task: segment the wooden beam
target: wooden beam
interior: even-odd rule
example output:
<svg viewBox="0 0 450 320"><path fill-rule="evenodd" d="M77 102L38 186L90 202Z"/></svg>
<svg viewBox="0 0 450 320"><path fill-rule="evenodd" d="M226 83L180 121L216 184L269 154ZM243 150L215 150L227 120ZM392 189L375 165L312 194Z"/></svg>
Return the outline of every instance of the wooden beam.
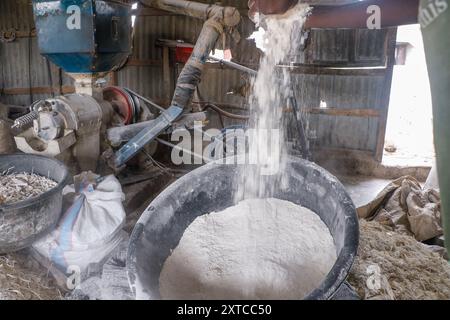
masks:
<svg viewBox="0 0 450 320"><path fill-rule="evenodd" d="M333 68L307 65L285 66L279 65L278 68L287 68L291 73L296 74L323 75L353 76L377 76L384 77L387 71L387 69L383 67L371 68ZM230 68L219 63L207 63L206 66L207 68L216 69L226 69L235 70ZM257 70L259 66L254 64L247 64L236 62L242 65L252 69Z"/></svg>
<svg viewBox="0 0 450 320"><path fill-rule="evenodd" d="M167 11L154 8L146 7L140 7L139 9L135 10L132 11L132 14L138 16L184 16L182 15ZM248 8L236 8L240 13L243 16L248 16Z"/></svg>
<svg viewBox="0 0 450 320"><path fill-rule="evenodd" d="M380 117L380 113L379 110L375 109L352 109L332 108L308 108L304 110L306 113L313 114L325 115L336 116L359 117Z"/></svg>
<svg viewBox="0 0 450 320"><path fill-rule="evenodd" d="M314 158L320 158L321 155L326 159L338 159L342 157L345 158L350 158L365 159L369 160L373 159L373 152L371 151L365 150L349 149L333 147L325 147L318 145L314 146L314 150L316 157Z"/></svg>
<svg viewBox="0 0 450 320"><path fill-rule="evenodd" d="M379 123L377 141L377 149L376 147L375 157L377 161L382 162L384 151L385 140L387 127L388 113L392 85L395 60L396 43L397 35L397 27L393 28L390 28L387 34L385 42L385 47L387 66L387 70L385 74L384 85L383 89L382 106L383 108Z"/></svg>
<svg viewBox="0 0 450 320"><path fill-rule="evenodd" d="M163 66L163 60L149 59L130 59L126 64L125 66ZM218 63L207 63L205 64L206 68L219 69L228 69L228 68Z"/></svg>
<svg viewBox="0 0 450 320"><path fill-rule="evenodd" d="M162 66L162 64L163 64L161 60L149 59L143 60L145 59L130 59L125 66Z"/></svg>
<svg viewBox="0 0 450 320"><path fill-rule="evenodd" d="M59 88L58 87L54 87L53 89L49 86L45 87L34 87L30 89L31 88L4 88L1 92L6 95L29 95L30 93L35 94L51 94L52 92L56 92L55 93L59 92ZM61 94L67 94L74 93L75 91L75 87L71 86L63 86L61 92Z"/></svg>
<svg viewBox="0 0 450 320"><path fill-rule="evenodd" d="M118 74L115 70L114 72L111 72L109 76L110 76L109 81L109 85L114 86L118 86Z"/></svg>
<svg viewBox="0 0 450 320"><path fill-rule="evenodd" d="M171 71L170 60L170 56L169 47L165 46L161 49L163 49L163 81L164 93L164 97L167 101L171 99L172 92L171 77L170 69Z"/></svg>
<svg viewBox="0 0 450 320"><path fill-rule="evenodd" d="M149 59L130 59L126 64L125 66L163 66L163 60ZM207 63L204 65L208 68L217 69L228 69L228 68L218 63Z"/></svg>
<svg viewBox="0 0 450 320"><path fill-rule="evenodd" d="M370 68L332 68L316 66L308 65L310 66L304 65L297 65L299 66L288 67L291 73L298 74L323 75L353 76L384 76L386 72L386 68L382 67Z"/></svg>
<svg viewBox="0 0 450 320"><path fill-rule="evenodd" d="M171 12L153 8L144 8L142 7L136 10L133 10L132 14L138 16L175 16L180 15Z"/></svg>
<svg viewBox="0 0 450 320"><path fill-rule="evenodd" d="M31 31L24 30L20 30L10 29L8 30L0 30L0 34L2 38L8 39L13 37L17 39L18 38L27 38L31 36L32 37L36 37L37 33L36 34L36 29L32 29Z"/></svg>
<svg viewBox="0 0 450 320"><path fill-rule="evenodd" d="M387 68L356 68L358 69L350 68L328 68L313 66L289 66L289 72L296 74L324 75L358 76L377 76L384 77L387 71ZM163 66L163 61L154 59L130 59L126 65L127 66ZM230 68L219 63L208 63L204 64L206 68L211 69L220 69L235 70ZM239 63L242 65L256 70L259 67L256 65L251 65ZM283 66L279 66L279 68L283 68Z"/></svg>

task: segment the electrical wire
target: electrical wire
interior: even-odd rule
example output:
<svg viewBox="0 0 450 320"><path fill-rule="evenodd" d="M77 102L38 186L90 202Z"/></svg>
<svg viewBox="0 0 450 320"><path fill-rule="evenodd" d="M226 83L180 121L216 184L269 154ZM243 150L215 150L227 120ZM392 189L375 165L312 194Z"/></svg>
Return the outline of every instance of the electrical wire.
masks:
<svg viewBox="0 0 450 320"><path fill-rule="evenodd" d="M250 117L246 115L239 115L228 112L222 109L216 105L208 103L206 103L202 111L204 111L208 109L211 109L215 111L225 117L233 119L238 120L246 121L250 119Z"/></svg>
<svg viewBox="0 0 450 320"><path fill-rule="evenodd" d="M249 116L233 114L222 109L216 105L208 102L193 102L191 103L197 104L204 105L202 111L204 111L208 109L212 109L220 115L222 125L224 128L223 118L222 120L221 116L225 116L225 117L237 120L241 120L246 121L250 119L250 117ZM202 96L200 92L200 89L197 87L196 89L197 95L200 100L203 100Z"/></svg>
<svg viewBox="0 0 450 320"><path fill-rule="evenodd" d="M169 173L168 168L161 163L154 159L144 148L142 151L149 159L155 166L161 170L166 173Z"/></svg>
<svg viewBox="0 0 450 320"><path fill-rule="evenodd" d="M154 140L164 145L179 151L181 151L185 153L195 157L202 160L203 162L205 159L212 162L212 159L205 158L204 156L180 147L162 139L158 138L157 138Z"/></svg>

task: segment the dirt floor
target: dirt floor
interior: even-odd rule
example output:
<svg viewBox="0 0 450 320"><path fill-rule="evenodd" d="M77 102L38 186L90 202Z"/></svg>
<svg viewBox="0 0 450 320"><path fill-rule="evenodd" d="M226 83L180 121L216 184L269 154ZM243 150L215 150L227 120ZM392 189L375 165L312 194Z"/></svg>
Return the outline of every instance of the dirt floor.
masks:
<svg viewBox="0 0 450 320"><path fill-rule="evenodd" d="M389 228L378 223L361 221L360 249L349 279L350 284L355 288L362 299L450 299L450 264L427 247L411 237L397 234ZM28 256L25 252L8 255L0 255L0 300L55 300L64 298L64 293L59 290L46 269L39 266L37 262ZM131 231L133 226L148 203L140 205L149 194L155 194L174 179L170 175L165 179L159 179L158 183L143 183L124 188L127 198L124 204L128 212L127 231ZM342 179L355 201L366 202L365 196L373 197L386 184L385 180L367 180ZM355 188L355 195L351 192Z"/></svg>
<svg viewBox="0 0 450 320"><path fill-rule="evenodd" d="M12 255L0 255L0 300L59 300L63 298L63 294L56 286L53 280L41 266L27 255L23 253L17 253Z"/></svg>
<svg viewBox="0 0 450 320"><path fill-rule="evenodd" d="M423 244L417 242L414 238L396 233L391 229L376 222L361 221L360 228L361 232L359 252L348 281L356 290L362 299L414 300L421 299L431 300L436 299L450 299L450 264Z"/></svg>
<svg viewBox="0 0 450 320"><path fill-rule="evenodd" d="M361 221L361 236L359 253L348 281L356 290L362 299L382 299L397 300L420 299L450 299L450 264L428 248L411 237L397 234L387 227L375 222L369 222ZM0 256L0 300L54 300L63 299L64 293L60 291L46 271L24 253Z"/></svg>

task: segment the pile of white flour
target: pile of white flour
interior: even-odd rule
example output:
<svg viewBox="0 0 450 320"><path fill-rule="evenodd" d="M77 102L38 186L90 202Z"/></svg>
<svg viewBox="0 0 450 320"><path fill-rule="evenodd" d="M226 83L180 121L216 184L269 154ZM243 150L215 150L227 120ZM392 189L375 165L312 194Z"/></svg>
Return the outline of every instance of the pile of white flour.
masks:
<svg viewBox="0 0 450 320"><path fill-rule="evenodd" d="M233 300L248 299L302 299L320 285L336 261L336 251L332 237L327 227L316 214L307 209L289 202L275 199L250 199L242 202L219 213L213 213L199 217L191 224L184 234L178 246L164 264L160 277L160 294L163 299L186 299L190 300L201 299L229 299Z"/></svg>

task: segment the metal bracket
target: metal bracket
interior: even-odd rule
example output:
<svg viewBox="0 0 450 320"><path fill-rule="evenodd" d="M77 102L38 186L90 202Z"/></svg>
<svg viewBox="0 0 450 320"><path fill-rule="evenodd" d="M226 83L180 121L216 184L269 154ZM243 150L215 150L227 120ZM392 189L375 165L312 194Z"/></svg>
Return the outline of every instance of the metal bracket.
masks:
<svg viewBox="0 0 450 320"><path fill-rule="evenodd" d="M182 115L183 108L176 106L171 106L157 118L152 126L144 129L138 134L119 150L115 153L114 158L113 164L112 164L115 169L119 169L128 161L141 151L146 145L154 140L176 120Z"/></svg>

